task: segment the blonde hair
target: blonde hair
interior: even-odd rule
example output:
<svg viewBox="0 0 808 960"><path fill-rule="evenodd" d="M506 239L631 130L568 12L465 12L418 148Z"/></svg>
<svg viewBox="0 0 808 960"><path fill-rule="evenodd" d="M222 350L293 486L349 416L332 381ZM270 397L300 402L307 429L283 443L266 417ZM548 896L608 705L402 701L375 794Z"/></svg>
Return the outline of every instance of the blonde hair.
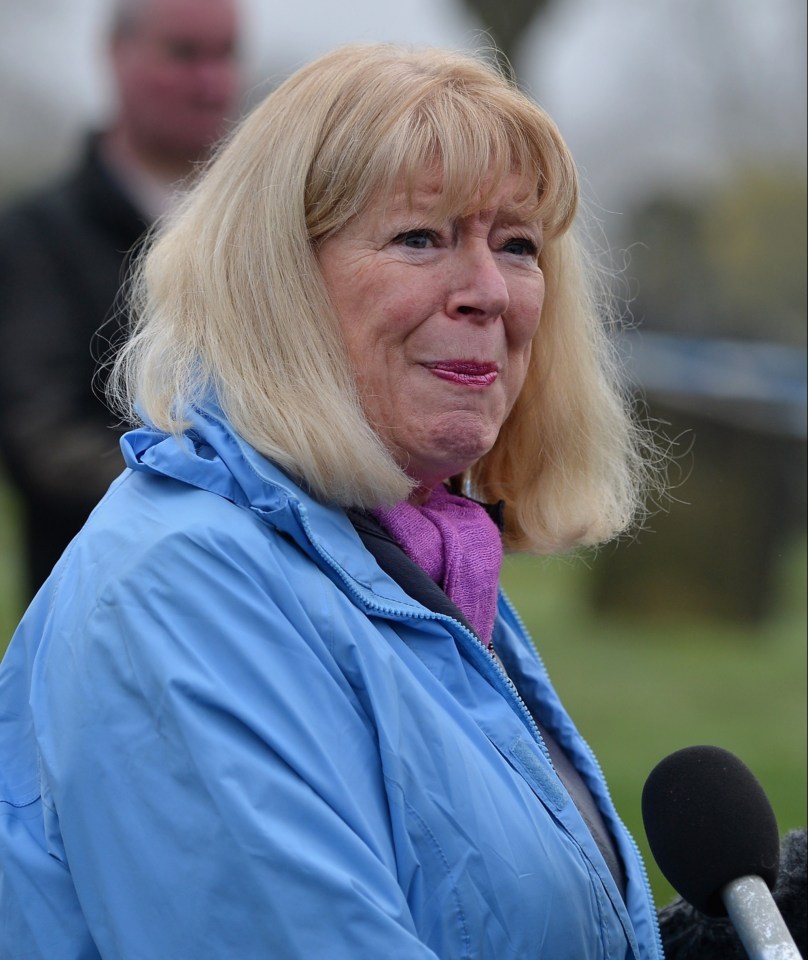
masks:
<svg viewBox="0 0 808 960"><path fill-rule="evenodd" d="M134 285L134 331L113 369L112 390L131 417L136 404L157 428L179 434L187 425L183 414L211 391L240 436L327 502L367 508L407 498L414 485L385 448L364 415L355 379L317 263L317 245L403 181L411 186L428 165L443 165L443 202L446 212L483 208L486 191L513 170L536 185L529 204L544 230L545 305L525 385L494 446L459 482L478 498L507 500L505 542L511 548L550 552L605 540L626 528L636 513L644 474L637 433L622 395L580 248L570 232L579 197L572 158L552 120L489 64L450 51L372 44L343 47L302 68L272 93L243 121L147 252Z"/></svg>

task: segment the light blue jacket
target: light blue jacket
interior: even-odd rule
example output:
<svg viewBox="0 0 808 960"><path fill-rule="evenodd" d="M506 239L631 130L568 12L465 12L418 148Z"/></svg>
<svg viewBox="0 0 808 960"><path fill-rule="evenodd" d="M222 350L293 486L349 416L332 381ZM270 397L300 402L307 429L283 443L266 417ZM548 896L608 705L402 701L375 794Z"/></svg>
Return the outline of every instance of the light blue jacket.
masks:
<svg viewBox="0 0 808 960"><path fill-rule="evenodd" d="M627 907L581 817L553 771L537 728L501 667L467 628L414 602L380 569L343 512L315 501L208 412L181 443L144 427L122 441L128 468L112 487L30 607L0 669L0 959L46 960L304 960L594 960L661 957L655 912L639 855L612 808L599 768L562 707L521 624L503 596L494 637L499 654L524 701L567 750L596 797L626 863Z"/></svg>

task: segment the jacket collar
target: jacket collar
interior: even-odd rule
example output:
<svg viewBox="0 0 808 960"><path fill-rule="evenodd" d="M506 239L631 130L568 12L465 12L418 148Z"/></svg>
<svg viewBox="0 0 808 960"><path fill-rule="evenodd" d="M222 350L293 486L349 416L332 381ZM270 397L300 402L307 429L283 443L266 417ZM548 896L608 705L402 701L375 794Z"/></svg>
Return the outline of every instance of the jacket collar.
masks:
<svg viewBox="0 0 808 960"><path fill-rule="evenodd" d="M122 435L121 447L126 464L133 471L171 478L222 497L256 514L263 522L290 537L321 567L348 584L357 598L378 610L381 601L391 613L413 608L413 601L392 578L385 573L366 549L345 510L337 506L319 501L281 469L239 436L216 403L206 402L203 407L191 409L187 415L190 426L179 436L168 434L148 424Z"/></svg>

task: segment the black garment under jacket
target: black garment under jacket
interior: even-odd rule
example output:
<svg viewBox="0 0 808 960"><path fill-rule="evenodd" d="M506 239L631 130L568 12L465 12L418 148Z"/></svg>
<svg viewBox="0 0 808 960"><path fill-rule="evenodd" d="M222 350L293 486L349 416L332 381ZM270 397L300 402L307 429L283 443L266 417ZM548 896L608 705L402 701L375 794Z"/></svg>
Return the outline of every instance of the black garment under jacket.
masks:
<svg viewBox="0 0 808 960"><path fill-rule="evenodd" d="M93 383L99 361L109 353L109 344L120 339L122 323L113 310L129 254L147 225L100 159L97 138L91 137L78 166L59 181L7 208L0 218L0 449L5 467L20 494L29 559L29 590L36 589L122 465L114 419L101 398L103 375Z"/></svg>

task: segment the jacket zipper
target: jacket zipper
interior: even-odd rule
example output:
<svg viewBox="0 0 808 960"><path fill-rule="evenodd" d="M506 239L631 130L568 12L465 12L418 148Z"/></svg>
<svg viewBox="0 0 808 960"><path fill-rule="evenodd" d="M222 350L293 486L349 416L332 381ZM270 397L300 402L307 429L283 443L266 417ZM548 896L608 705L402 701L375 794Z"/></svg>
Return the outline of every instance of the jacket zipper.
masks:
<svg viewBox="0 0 808 960"><path fill-rule="evenodd" d="M578 735L598 773L607 798L622 829L623 835L627 837L635 855L636 861L640 869L648 903L651 909L658 960L663 960L664 954L660 927L652 889L643 857L634 836L626 827L615 805L600 763L587 740L578 731ZM500 596L525 636L530 636L520 615L503 591ZM546 676L547 670L543 660L535 644L531 644L533 652Z"/></svg>
<svg viewBox="0 0 808 960"><path fill-rule="evenodd" d="M551 768L555 771L549 752L533 717L515 685L503 667L494 651L483 643L477 635L454 617L432 611L423 613L407 610L407 616L417 619L428 620L436 620L454 624L464 636L472 641L473 648L480 667L492 667L499 681L517 708L517 713L531 732ZM402 612L393 607L388 607L359 593L340 566L320 547L314 536L306 515L296 507L297 514L309 541L325 563L337 573L349 593L362 604L369 606L379 613L398 619ZM524 625L519 621L523 629Z"/></svg>

